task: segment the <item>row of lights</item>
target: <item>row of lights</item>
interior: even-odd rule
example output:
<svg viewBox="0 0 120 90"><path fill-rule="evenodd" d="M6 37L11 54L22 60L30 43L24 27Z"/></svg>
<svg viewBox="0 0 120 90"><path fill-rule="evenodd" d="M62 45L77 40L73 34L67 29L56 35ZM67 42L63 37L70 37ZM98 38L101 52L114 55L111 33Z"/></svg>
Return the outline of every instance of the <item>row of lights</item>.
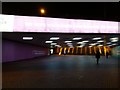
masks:
<svg viewBox="0 0 120 90"><path fill-rule="evenodd" d="M110 41L112 41L107 43L108 46L118 45L116 44L112 44L111 42L116 42L118 41L118 37L113 37L115 38L110 38ZM76 44L80 44L82 45L77 47L82 47L86 44L84 43L90 42L86 40L86 41L79 42ZM58 47L62 47L59 45L56 44L58 43L53 43L53 41L47 41L44 43L51 43L51 45L54 45ZM101 42L105 42L102 40L98 41L97 42L97 43L88 44L91 45L88 47L91 47L100 43ZM72 42L73 41L65 41L65 44L66 42L69 47L73 47ZM32 40L34 38L32 37L23 37L23 40ZM61 38L58 37L51 37L50 40L57 40ZM77 38L73 38L73 40L79 40L83 38L80 37L75 37ZM94 38L91 40L98 40L102 38L100 37L96 37L98 38ZM100 46L104 46L102 45L97 45Z"/></svg>
<svg viewBox="0 0 120 90"><path fill-rule="evenodd" d="M85 44L86 43L90 41L83 41L81 42L76 43L79 44L83 44L80 46L77 47L83 47ZM65 44L66 42L69 47L73 47L72 43L71 42L73 41L65 41ZM88 47L91 47L95 45L100 43L101 42L105 42L102 40L98 41L96 42L98 43L89 44L92 45ZM117 42L118 40L117 36L116 38L110 38L111 42ZM54 45L58 43L52 43L54 41L46 41L46 43L50 43L52 44L50 45ZM56 38L50 38L50 40L58 40L60 38L58 37ZM96 38L91 39L93 40L98 40L102 38L98 37ZM83 38L81 38L73 38L73 40L79 40ZM113 45L109 45L107 46L118 45L116 44L111 44ZM100 46L104 46L102 45L97 45ZM108 42L107 44L109 44Z"/></svg>

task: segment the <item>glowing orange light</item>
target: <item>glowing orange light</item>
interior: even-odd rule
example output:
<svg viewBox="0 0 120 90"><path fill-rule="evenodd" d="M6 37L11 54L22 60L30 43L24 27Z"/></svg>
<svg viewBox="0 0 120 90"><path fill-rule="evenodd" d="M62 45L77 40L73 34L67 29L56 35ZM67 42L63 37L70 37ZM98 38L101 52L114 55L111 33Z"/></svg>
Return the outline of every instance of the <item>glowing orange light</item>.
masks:
<svg viewBox="0 0 120 90"><path fill-rule="evenodd" d="M61 55L62 49L61 47L60 50L59 55Z"/></svg>
<svg viewBox="0 0 120 90"><path fill-rule="evenodd" d="M70 52L70 48L68 48L68 54Z"/></svg>
<svg viewBox="0 0 120 90"><path fill-rule="evenodd" d="M100 54L102 54L101 49L101 47L98 47L99 49Z"/></svg>
<svg viewBox="0 0 120 90"><path fill-rule="evenodd" d="M74 51L74 48L72 48L72 55Z"/></svg>
<svg viewBox="0 0 120 90"><path fill-rule="evenodd" d="M104 53L106 57L106 47L104 45Z"/></svg>
<svg viewBox="0 0 120 90"><path fill-rule="evenodd" d="M43 9L40 9L41 14L45 14L45 9L41 8Z"/></svg>

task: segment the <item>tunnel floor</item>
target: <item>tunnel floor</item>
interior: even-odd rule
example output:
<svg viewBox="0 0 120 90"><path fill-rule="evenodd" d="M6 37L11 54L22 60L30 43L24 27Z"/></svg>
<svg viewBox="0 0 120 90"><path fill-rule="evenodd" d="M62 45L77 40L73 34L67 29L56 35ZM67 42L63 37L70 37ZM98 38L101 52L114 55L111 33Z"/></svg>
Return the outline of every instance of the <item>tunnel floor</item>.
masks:
<svg viewBox="0 0 120 90"><path fill-rule="evenodd" d="M96 61L95 56L72 56L66 55L68 56L53 56L42 58L37 58L32 60L28 60L15 62L3 64L2 79L3 88L118 88L118 69L119 71L118 64L118 59L113 59L115 58L109 57L107 60L103 55L100 59L99 65L96 64Z"/></svg>

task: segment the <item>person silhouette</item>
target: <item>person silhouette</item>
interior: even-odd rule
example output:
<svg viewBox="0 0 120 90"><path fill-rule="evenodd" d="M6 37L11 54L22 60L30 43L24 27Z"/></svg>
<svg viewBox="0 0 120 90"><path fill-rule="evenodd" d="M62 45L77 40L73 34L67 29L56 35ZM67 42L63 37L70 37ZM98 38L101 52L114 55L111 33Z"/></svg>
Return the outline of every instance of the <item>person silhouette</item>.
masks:
<svg viewBox="0 0 120 90"><path fill-rule="evenodd" d="M107 50L106 55L107 60L108 58L108 56L109 54Z"/></svg>
<svg viewBox="0 0 120 90"><path fill-rule="evenodd" d="M96 52L95 57L96 55L97 63L98 64L99 64L100 54L99 49L97 49Z"/></svg>

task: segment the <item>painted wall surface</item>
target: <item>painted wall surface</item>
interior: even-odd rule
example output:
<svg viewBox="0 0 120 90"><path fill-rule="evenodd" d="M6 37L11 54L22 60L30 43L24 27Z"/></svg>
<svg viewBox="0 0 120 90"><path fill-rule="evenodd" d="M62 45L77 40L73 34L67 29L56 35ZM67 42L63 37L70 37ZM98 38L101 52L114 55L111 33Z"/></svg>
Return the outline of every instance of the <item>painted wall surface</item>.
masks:
<svg viewBox="0 0 120 90"><path fill-rule="evenodd" d="M3 42L2 45L2 62L17 61L15 60L27 59L36 57L41 56L48 55L48 49L46 48L42 48L40 47L27 44L24 44L11 41L5 40L1 41Z"/></svg>
<svg viewBox="0 0 120 90"><path fill-rule="evenodd" d="M112 56L120 59L120 46L118 46L114 48L112 50Z"/></svg>

